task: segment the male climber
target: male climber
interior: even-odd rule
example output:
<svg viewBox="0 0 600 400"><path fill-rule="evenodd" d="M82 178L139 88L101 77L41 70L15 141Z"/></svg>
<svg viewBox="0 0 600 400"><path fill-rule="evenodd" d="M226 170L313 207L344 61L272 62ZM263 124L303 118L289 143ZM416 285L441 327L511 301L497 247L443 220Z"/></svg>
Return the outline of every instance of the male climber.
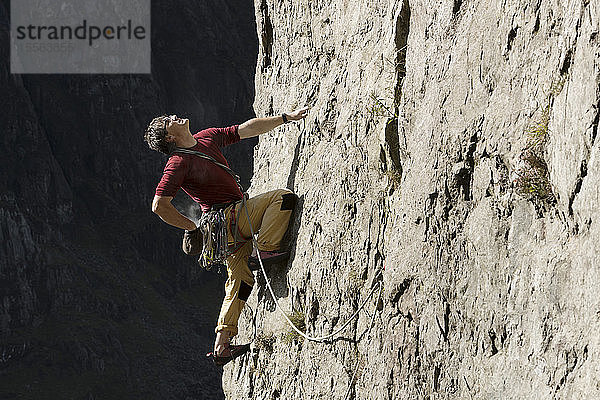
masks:
<svg viewBox="0 0 600 400"><path fill-rule="evenodd" d="M213 162L195 155L175 152L177 147L201 152L228 166L220 148L267 132L286 122L301 120L306 117L308 109L302 108L289 113L263 118L253 118L241 124L223 128L209 128L192 135L189 129L189 120L172 115L155 117L150 123L145 134L145 140L150 148L170 156L167 162L152 203L152 209L164 222L184 230L183 250L189 254L198 254L202 249L202 234L195 222L178 212L171 202L180 187L196 202L200 204L203 212L222 209L227 217L227 237L230 244L243 240L241 247L226 259L228 278L225 285L225 296L217 323L214 350L210 355L215 364L221 366L247 351L250 345L234 346L229 342L237 333L238 318L254 284L254 277L250 268L256 269L257 258L252 256L251 230L241 201L243 196L234 178L224 169ZM297 195L286 189L279 189L249 198L246 203L253 230L258 234L257 241L261 258L266 264L287 259L288 253L280 248L282 238L287 229ZM231 228L232 217L237 225L236 233Z"/></svg>

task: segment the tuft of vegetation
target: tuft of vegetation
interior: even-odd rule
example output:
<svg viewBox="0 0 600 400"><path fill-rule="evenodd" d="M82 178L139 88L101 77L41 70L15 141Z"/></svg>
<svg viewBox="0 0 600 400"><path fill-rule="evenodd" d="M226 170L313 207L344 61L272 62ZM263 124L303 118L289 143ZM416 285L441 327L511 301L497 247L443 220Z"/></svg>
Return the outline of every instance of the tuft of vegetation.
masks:
<svg viewBox="0 0 600 400"><path fill-rule="evenodd" d="M544 158L544 149L548 136L549 109L547 106L542 112L541 117L530 126L527 131L528 135L528 142L520 157L523 162L523 166L516 171L517 177L515 180L515 185L518 193L525 198L534 202L550 204L555 200L550 183L547 164Z"/></svg>
<svg viewBox="0 0 600 400"><path fill-rule="evenodd" d="M549 97L553 98L559 95L563 89L569 75L565 74L560 76L561 77L552 81L549 91Z"/></svg>
<svg viewBox="0 0 600 400"><path fill-rule="evenodd" d="M349 365L344 368L346 372L351 378L349 385L350 387L356 384L356 383L360 378L366 365L365 357L360 353L358 349L354 349L353 356L348 357Z"/></svg>
<svg viewBox="0 0 600 400"><path fill-rule="evenodd" d="M384 175L387 176L390 188L394 189L400 186L402 175L402 168L400 164L400 156L398 132L398 120L397 107L395 103L391 105L386 105L386 100L381 98L374 92L370 94L371 104L369 110L372 118L383 117L387 118L385 134L388 152L387 153L382 145L380 157L383 165ZM388 164L386 155L389 151L390 163Z"/></svg>
<svg viewBox="0 0 600 400"><path fill-rule="evenodd" d="M517 193L539 206L548 205L553 204L556 200L551 188L547 164L544 158L545 147L549 134L549 125L553 99L562 91L567 78L567 76L563 76L552 82L543 106L537 119L526 129L527 139L526 145L521 153L520 158L523 162L523 166L516 171L517 178L514 181Z"/></svg>
<svg viewBox="0 0 600 400"><path fill-rule="evenodd" d="M305 333L306 328L305 319L305 314L300 311L295 311L291 314L288 314L288 317L295 327L303 333ZM284 343L288 344L295 343L303 343L304 338L291 328L289 328L288 332L284 335L282 339Z"/></svg>
<svg viewBox="0 0 600 400"><path fill-rule="evenodd" d="M547 104L542 110L539 119L532 124L527 130L528 139L528 143L526 148L535 148L536 146L540 146L544 144L548 136L548 128L550 117L550 104Z"/></svg>
<svg viewBox="0 0 600 400"><path fill-rule="evenodd" d="M546 162L538 153L531 149L526 149L521 155L521 160L523 160L526 166L521 168L517 172L518 177L514 180L517 189L517 193L526 198L535 202L539 200L548 204L554 202L554 197L549 180L549 175Z"/></svg>
<svg viewBox="0 0 600 400"><path fill-rule="evenodd" d="M371 103L370 101L369 112L373 118L382 117L388 118L387 126L398 119L398 115L395 111L395 105L386 105L386 100L378 96L376 92L372 92L370 95Z"/></svg>

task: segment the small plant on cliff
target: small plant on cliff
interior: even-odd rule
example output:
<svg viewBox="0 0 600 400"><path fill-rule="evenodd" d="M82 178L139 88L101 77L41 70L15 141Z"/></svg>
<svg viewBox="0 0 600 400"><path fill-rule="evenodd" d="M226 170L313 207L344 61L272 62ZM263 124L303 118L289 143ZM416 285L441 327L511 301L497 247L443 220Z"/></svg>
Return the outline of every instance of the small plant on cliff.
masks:
<svg viewBox="0 0 600 400"><path fill-rule="evenodd" d="M568 78L568 74L563 74L565 75L561 75L558 79L553 80L550 87L548 97L554 98L554 97L558 96L564 87L565 84Z"/></svg>
<svg viewBox="0 0 600 400"><path fill-rule="evenodd" d="M555 199L550 185L547 165L543 158L530 149L526 149L521 155L521 160L523 160L526 166L521 168L517 172L518 177L514 180L517 188L517 192L524 197L534 201L538 200L550 203Z"/></svg>
<svg viewBox="0 0 600 400"><path fill-rule="evenodd" d="M391 110L396 108L394 105L389 106L385 104L385 99L381 98L375 92L371 92L370 97L371 101L369 109L370 113L373 118L380 117L384 117L388 118L388 125L392 123L398 119L398 114Z"/></svg>
<svg viewBox="0 0 600 400"><path fill-rule="evenodd" d="M389 188L393 190L400 185L402 174L402 169L400 163L400 151L398 133L398 122L397 105L394 99L385 100L381 98L373 91L370 96L371 101L369 110L372 118L383 117L387 118L387 122L385 128L385 132L386 144L382 146L380 157L383 165L384 174L388 177ZM388 155L391 159L389 165L387 161ZM386 103L392 103L389 107Z"/></svg>
<svg viewBox="0 0 600 400"><path fill-rule="evenodd" d="M548 103L542 110L539 119L532 124L527 130L528 138L528 143L527 148L533 148L544 144L548 136L548 128L550 117L550 104Z"/></svg>
<svg viewBox="0 0 600 400"><path fill-rule="evenodd" d="M555 202L555 198L550 183L547 163L544 159L544 153L545 145L548 140L550 116L553 98L557 96L562 90L567 78L566 76L562 76L552 82L539 117L526 129L527 139L527 143L520 156L523 166L516 171L517 177L514 181L517 193L539 205L544 204L548 205Z"/></svg>
<svg viewBox="0 0 600 400"><path fill-rule="evenodd" d="M356 347L353 352L351 357L349 357L350 365L345 367L346 371L349 375L359 375L367 365L366 358Z"/></svg>
<svg viewBox="0 0 600 400"><path fill-rule="evenodd" d="M288 314L288 317L297 329L304 333L306 329L305 320L305 314L300 311L295 311L291 314ZM287 333L283 336L283 340L285 344L290 344L294 342L303 342L303 337L290 327Z"/></svg>
<svg viewBox="0 0 600 400"><path fill-rule="evenodd" d="M554 201L554 196L551 188L547 164L544 159L544 147L548 134L549 112L549 107L545 107L542 113L541 117L530 126L527 131L528 135L528 142L520 157L523 162L523 166L516 171L517 177L514 182L518 193L529 200L549 204Z"/></svg>

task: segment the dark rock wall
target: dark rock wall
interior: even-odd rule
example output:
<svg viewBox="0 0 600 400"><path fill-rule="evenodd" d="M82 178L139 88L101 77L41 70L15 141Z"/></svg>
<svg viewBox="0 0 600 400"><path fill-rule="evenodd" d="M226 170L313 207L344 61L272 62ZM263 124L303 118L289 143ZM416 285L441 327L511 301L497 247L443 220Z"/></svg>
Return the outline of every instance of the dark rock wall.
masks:
<svg viewBox="0 0 600 400"><path fill-rule="evenodd" d="M0 89L0 123L2 156L0 160L0 338L0 398L221 398L222 394L218 374L204 359L204 352L212 346L214 323L222 297L221 279L196 270L194 259L185 258L179 249L180 231L165 224L150 211L150 204L166 158L148 149L141 135L152 117L168 112L189 117L192 132L208 127L240 123L253 116L253 79L257 48L252 2L154 2L152 13L152 75L11 75L9 63L9 1L0 1ZM247 182L252 174L252 141L245 141L226 150L233 166ZM185 213L194 213L193 205L179 192L176 203Z"/></svg>

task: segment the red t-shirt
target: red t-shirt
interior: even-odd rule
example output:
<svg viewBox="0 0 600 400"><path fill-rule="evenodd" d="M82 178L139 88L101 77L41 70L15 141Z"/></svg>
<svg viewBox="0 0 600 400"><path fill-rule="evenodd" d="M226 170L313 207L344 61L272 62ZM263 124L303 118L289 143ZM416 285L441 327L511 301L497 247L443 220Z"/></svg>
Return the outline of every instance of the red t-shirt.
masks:
<svg viewBox="0 0 600 400"><path fill-rule="evenodd" d="M226 203L242 199L242 194L232 176L222 168L211 161L202 158L196 155L175 153L170 156L164 169L162 177L154 193L158 196L174 196L180 187L195 201L200 204L203 212L208 211L213 204ZM229 166L226 159L221 152L220 148L240 141L237 124L226 128L211 128L203 130L192 136L197 140L197 144L189 149L199 151L210 156L221 163Z"/></svg>

